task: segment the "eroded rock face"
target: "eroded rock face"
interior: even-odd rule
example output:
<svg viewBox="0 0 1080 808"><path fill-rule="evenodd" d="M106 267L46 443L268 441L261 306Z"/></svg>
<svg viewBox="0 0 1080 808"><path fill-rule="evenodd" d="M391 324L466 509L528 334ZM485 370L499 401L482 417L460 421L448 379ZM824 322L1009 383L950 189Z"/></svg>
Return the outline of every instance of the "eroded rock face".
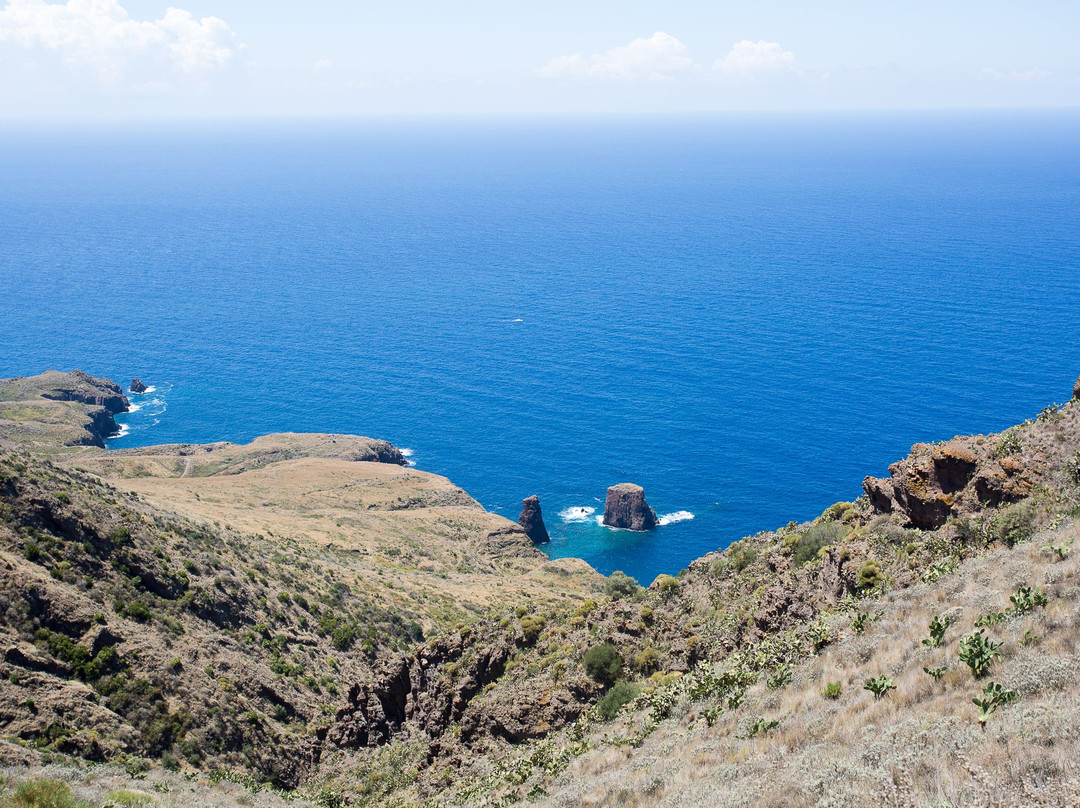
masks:
<svg viewBox="0 0 1080 808"><path fill-rule="evenodd" d="M49 387L42 392L41 396L46 399L62 401L74 401L101 407L113 415L128 411L129 403L120 386L106 379L93 377L79 369L66 374L49 371L39 377L43 382L49 382Z"/></svg>
<svg viewBox="0 0 1080 808"><path fill-rule="evenodd" d="M129 389L131 393L140 394L146 392L147 386L138 378L134 378L131 383Z"/></svg>
<svg viewBox="0 0 1080 808"><path fill-rule="evenodd" d="M549 536L544 523L538 497L534 495L523 500L523 505L518 522L532 541L538 544L548 542Z"/></svg>
<svg viewBox="0 0 1080 808"><path fill-rule="evenodd" d="M1079 376L1074 385L1073 390L1073 399L1080 400L1080 378Z"/></svg>
<svg viewBox="0 0 1080 808"><path fill-rule="evenodd" d="M916 444L908 457L889 466L890 477L886 479L866 477L862 486L877 513L899 512L905 515L913 526L922 529L935 529L943 526L950 517L959 517L985 506L994 506L1017 501L1030 495L1037 480L1029 465L1021 457L1011 455L999 456L997 437L974 436L954 439L940 444Z"/></svg>
<svg viewBox="0 0 1080 808"><path fill-rule="evenodd" d="M656 514L646 501L642 487L631 483L622 483L609 488L606 497L603 524L612 527L640 531L653 529L657 523Z"/></svg>
<svg viewBox="0 0 1080 808"><path fill-rule="evenodd" d="M384 745L408 722L432 738L437 738L453 723L480 725L483 721L474 717L468 723L462 720L474 697L486 686L501 677L512 654L512 647L504 642L473 648L465 644L457 634L420 648L414 655L385 659L377 665L372 683L352 685L346 705L338 710L327 736L329 743L342 749ZM458 665L458 676L451 679L439 674L441 667L451 663Z"/></svg>

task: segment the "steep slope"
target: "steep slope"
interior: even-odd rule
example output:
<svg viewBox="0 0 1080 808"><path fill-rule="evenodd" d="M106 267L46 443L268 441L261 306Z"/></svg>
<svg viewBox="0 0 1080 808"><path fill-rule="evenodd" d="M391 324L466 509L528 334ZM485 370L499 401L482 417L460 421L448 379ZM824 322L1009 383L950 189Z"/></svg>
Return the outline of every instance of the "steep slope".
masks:
<svg viewBox="0 0 1080 808"><path fill-rule="evenodd" d="M381 652L414 648L427 633L470 621L494 603L533 599L549 604L593 592L601 578L581 561L549 562L515 524L486 511L446 479L405 467L400 451L383 441L340 435L276 435L247 444L179 445L112 453L95 448L88 428L106 405L119 409L115 384L75 372L0 383L18 422L0 422L0 718L5 736L33 748L95 760L153 757L171 766L237 770L290 788L302 782L318 761L330 718L351 683L370 678L370 665Z"/></svg>
<svg viewBox="0 0 1080 808"><path fill-rule="evenodd" d="M490 804L554 795L552 804L924 804L934 799L937 774L951 778L947 792L968 805L1008 795L1020 804L1058 805L1074 786L1072 711L1032 734L1031 715L1050 715L1074 701L1079 597L1072 547L1080 514L1080 402L1073 400L1005 433L950 441L946 451L982 452L953 491L974 490L984 471L1007 457L1015 478L1031 481L1009 494L984 500L957 495L943 525L922 529L905 509L864 497L855 503L836 503L814 522L756 535L691 564L679 577L660 576L646 592L613 575L605 597L569 610L549 610L525 604L376 667L376 682L350 690L348 706L337 712L321 767L324 780L375 803ZM1026 752L1000 757L1000 737L977 729L975 699L989 679L974 679L957 660L957 639L972 632L976 620L987 624L1004 660L992 672L1030 708L1001 706L1000 715L1025 716ZM902 785L889 786L892 768L876 780L859 774L860 753L838 751L869 725L867 740L894 770L914 766ZM921 720L951 726L956 732L940 736L954 751L947 761L932 744L906 748L889 758L877 735L908 741ZM953 619L946 643L930 655L918 641L939 613ZM1022 586L1049 600L1033 612L1010 613L1010 597L1023 597ZM898 690L876 701L862 686L874 676L892 677ZM893 468L897 478L924 461L935 447L915 446L911 457ZM839 707L819 695L823 677L840 682ZM417 774L395 781L384 772L390 764ZM1063 752L1043 755L1037 746L1052 737ZM700 739L700 753L681 751L687 736ZM938 681L921 668L945 666ZM894 733L881 725L887 720L905 728ZM835 756L820 758L815 780L815 750Z"/></svg>
<svg viewBox="0 0 1080 808"><path fill-rule="evenodd" d="M338 458L344 436L270 437L249 446L158 447L126 453L56 453L54 463L12 451L0 456L0 592L4 597L0 702L11 761L39 750L122 761L136 755L189 771L195 768L297 786L327 805L508 805L1072 805L1077 790L1080 564L1074 549L1080 515L1080 401L1074 399L1004 433L918 446L882 480L867 478L860 500L836 503L814 521L756 534L643 587L616 573L591 593L592 579L534 564L515 527L501 534L494 519L447 482L397 465ZM422 595L437 592L468 598L481 617L459 621Z"/></svg>

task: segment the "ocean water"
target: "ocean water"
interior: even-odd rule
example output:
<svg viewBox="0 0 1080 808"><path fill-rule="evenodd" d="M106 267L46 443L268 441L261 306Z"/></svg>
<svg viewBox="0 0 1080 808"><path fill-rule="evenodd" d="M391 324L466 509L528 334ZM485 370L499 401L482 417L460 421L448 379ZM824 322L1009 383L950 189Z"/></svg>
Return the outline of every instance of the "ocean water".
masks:
<svg viewBox="0 0 1080 808"><path fill-rule="evenodd" d="M82 128L9 126L0 131L0 376L78 367L125 383L137 375L155 387L127 417L116 447L180 441L245 441L271 431L341 431L383 437L411 450L417 467L450 477L490 509L516 519L522 497L538 493L551 535L550 556L580 556L605 573L619 568L646 582L746 534L815 516L835 500L856 498L864 475L880 475L915 442L1003 428L1067 397L1080 368L1080 117L1075 112L1026 114L749 116L673 119L419 121ZM611 531L596 524L607 485L637 481L667 523L648 535Z"/></svg>

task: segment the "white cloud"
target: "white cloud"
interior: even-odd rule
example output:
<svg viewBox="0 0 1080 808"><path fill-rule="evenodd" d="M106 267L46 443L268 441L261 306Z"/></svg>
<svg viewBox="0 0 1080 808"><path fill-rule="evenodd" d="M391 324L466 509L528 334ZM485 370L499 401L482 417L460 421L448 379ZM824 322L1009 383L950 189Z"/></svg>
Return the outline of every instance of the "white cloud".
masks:
<svg viewBox="0 0 1080 808"><path fill-rule="evenodd" d="M731 50L724 56L716 60L712 68L722 75L729 77L751 77L793 70L795 66L795 55L790 51L784 51L779 43L774 42L742 40L734 44Z"/></svg>
<svg viewBox="0 0 1080 808"><path fill-rule="evenodd" d="M981 73L985 77L1003 81L1016 82L1024 82L1037 81L1049 78L1051 74L1046 71L1035 70L1021 71L1009 71L1005 72L997 70L993 68L984 68Z"/></svg>
<svg viewBox="0 0 1080 808"><path fill-rule="evenodd" d="M548 65L535 71L536 75L549 79L602 79L632 81L637 80L670 80L681 74L699 69L687 52L686 46L676 38L663 32L656 32L650 37L636 39L625 45L612 48L601 54L584 55L579 53L555 58Z"/></svg>
<svg viewBox="0 0 1080 808"><path fill-rule="evenodd" d="M188 11L170 7L159 20L151 21L133 20L117 0L69 0L65 3L48 3L43 0L9 0L0 11L0 46L14 47L38 58L44 56L57 60L64 68L80 77L91 76L104 85L115 87L129 80L144 84L200 75L225 66L242 46L237 44L235 34L223 20L213 16L197 19Z"/></svg>

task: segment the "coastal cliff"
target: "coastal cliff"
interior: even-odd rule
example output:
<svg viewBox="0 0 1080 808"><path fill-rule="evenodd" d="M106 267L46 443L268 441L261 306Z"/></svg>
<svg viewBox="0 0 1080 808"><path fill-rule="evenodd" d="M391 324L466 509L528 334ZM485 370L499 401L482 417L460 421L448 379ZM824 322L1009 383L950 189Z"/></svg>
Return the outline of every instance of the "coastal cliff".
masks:
<svg viewBox="0 0 1080 808"><path fill-rule="evenodd" d="M341 435L274 435L247 444L177 445L113 452L77 444L44 446L45 435L60 438L99 401L43 401L73 409L59 425L27 417L37 403L21 379L16 421L0 430L0 715L7 732L0 753L10 763L38 767L43 753L75 761L146 761L156 782L219 770L292 789L299 804L540 804L651 805L740 804L929 804L947 781L950 804L1064 805L1079 791L1072 728L1080 718L1079 614L1080 610L1080 400L1052 406L1004 433L918 445L883 478L867 478L862 498L829 506L817 519L746 537L644 587L621 573L602 579L579 563L546 561L520 526L487 512L448 481L402 465L390 444ZM978 632L999 644L980 674L964 661ZM1012 696L982 709L989 681Z"/></svg>

